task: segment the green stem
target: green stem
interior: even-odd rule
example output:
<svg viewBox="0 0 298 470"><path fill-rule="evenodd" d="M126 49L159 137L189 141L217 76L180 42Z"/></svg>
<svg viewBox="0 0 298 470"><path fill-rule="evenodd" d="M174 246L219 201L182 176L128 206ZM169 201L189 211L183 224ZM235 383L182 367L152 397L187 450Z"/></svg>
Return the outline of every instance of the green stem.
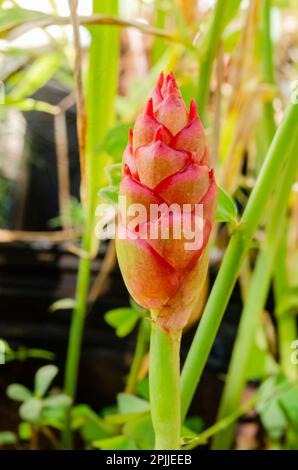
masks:
<svg viewBox="0 0 298 470"><path fill-rule="evenodd" d="M216 280L210 295L202 318L198 327L182 371L181 384L182 418L185 417L205 365L234 286L236 282L244 257L248 250L255 232L267 203L275 186L285 161L286 152L293 137L297 132L298 106L292 103L286 111L270 147L256 183L249 199L241 220L239 228L233 233Z"/></svg>
<svg viewBox="0 0 298 470"><path fill-rule="evenodd" d="M279 184L274 195L270 216L266 229L266 240L258 256L249 291L242 314L236 339L232 354L231 360L219 409L218 419L221 419L230 414L233 410L239 406L246 379L246 373L251 359L254 342L254 337L261 312L263 309L269 292L272 275L277 253L285 228L285 218L287 205L293 180L297 170L298 162L293 144L288 154L288 161L283 173ZM212 445L212 449L229 449L232 443L235 425L231 425L229 428L215 436Z"/></svg>
<svg viewBox="0 0 298 470"><path fill-rule="evenodd" d="M181 331L174 331L166 332L156 324L152 322L150 345L150 367L149 372L151 413L155 436L155 450L176 450L180 448L181 429L180 420L180 390L179 386L180 368L180 349Z"/></svg>
<svg viewBox="0 0 298 470"><path fill-rule="evenodd" d="M72 316L67 353L66 359L64 392L74 400L75 399L81 350L83 332L88 296L90 276L91 259L86 257L81 257L79 263L78 277L76 291L76 301L74 310ZM71 429L70 430L69 409L66 416L66 421L63 438L64 448L71 449L73 445ZM90 247L90 240L89 231L87 227L83 237L83 250L87 253L89 253Z"/></svg>
<svg viewBox="0 0 298 470"><path fill-rule="evenodd" d="M278 336L278 341L281 367L283 371L289 380L294 382L298 380L298 371L297 366L292 362L291 357L293 350L291 345L297 338L297 332L296 319L294 315L286 314L278 318L277 328Z"/></svg>
<svg viewBox="0 0 298 470"><path fill-rule="evenodd" d="M270 19L271 9L271 0L263 0L262 3L262 59L264 80L268 84L274 85L275 83L274 69L273 58L273 50L271 36L271 23ZM273 107L272 100L271 100L264 103L263 111L264 115L264 119L266 134L267 146L269 147L271 141L274 135L276 127L275 122L274 115L274 111Z"/></svg>
<svg viewBox="0 0 298 470"><path fill-rule="evenodd" d="M292 342L297 339L297 328L295 316L287 313L281 315L276 315L278 340L278 346L280 357L281 368L290 381L298 381L298 366L292 363L291 358L292 351L291 346ZM289 286L289 280L286 263L287 255L287 238L288 232L286 230L278 251L275 265L274 288L276 311L278 310L278 306Z"/></svg>
<svg viewBox="0 0 298 470"><path fill-rule="evenodd" d="M222 24L224 16L225 7L227 6L225 0L217 0L209 33L207 46L206 51L204 55L201 60L200 66L199 77L198 92L197 103L199 112L201 117L203 118L205 113L205 108L208 101L209 92L212 72L213 63L215 58L219 43L222 31Z"/></svg>
<svg viewBox="0 0 298 470"><path fill-rule="evenodd" d="M126 386L125 391L127 393L133 394L135 390L136 382L137 384L138 375L147 347L148 340L148 336L147 332L148 332L147 326L148 320L143 318L140 323L138 333L136 347L132 363L128 377Z"/></svg>

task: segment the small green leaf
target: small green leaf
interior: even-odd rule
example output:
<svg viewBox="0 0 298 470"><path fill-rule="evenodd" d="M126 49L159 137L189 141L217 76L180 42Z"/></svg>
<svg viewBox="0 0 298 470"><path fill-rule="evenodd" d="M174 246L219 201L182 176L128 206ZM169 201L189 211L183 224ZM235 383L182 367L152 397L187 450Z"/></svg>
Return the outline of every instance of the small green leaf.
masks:
<svg viewBox="0 0 298 470"><path fill-rule="evenodd" d="M32 428L30 423L26 422L22 422L19 424L18 431L18 432L20 439L25 440L29 440L32 434Z"/></svg>
<svg viewBox="0 0 298 470"><path fill-rule="evenodd" d="M13 445L17 443L17 437L15 433L8 431L2 431L4 432L0 432L0 446L7 445Z"/></svg>
<svg viewBox="0 0 298 470"><path fill-rule="evenodd" d="M19 410L20 417L25 421L36 423L40 420L42 408L42 402L40 399L33 397L26 401L22 404Z"/></svg>
<svg viewBox="0 0 298 470"><path fill-rule="evenodd" d="M107 166L105 170L111 184L111 186L118 187L119 187L121 181L122 175L122 164L120 163L115 163L117 164L112 164Z"/></svg>
<svg viewBox="0 0 298 470"><path fill-rule="evenodd" d="M32 394L30 390L24 386L20 384L13 384L9 385L6 391L8 397L13 400L22 402L27 400L32 397Z"/></svg>
<svg viewBox="0 0 298 470"><path fill-rule="evenodd" d="M8 96L9 96L11 100L16 101L22 100L32 96L34 93L48 82L60 65L62 60L62 54L55 52L48 54L43 54L37 58L34 62L24 69L13 75L8 82L6 86L13 86L11 91Z"/></svg>
<svg viewBox="0 0 298 470"><path fill-rule="evenodd" d="M121 162L123 152L127 144L128 140L128 133L131 126L130 124L121 124L117 125L109 130L105 139L102 146L102 149L113 158L114 162L115 161Z"/></svg>
<svg viewBox="0 0 298 470"><path fill-rule="evenodd" d="M106 322L116 330L116 335L119 337L124 337L128 335L134 328L136 324L140 317L134 309L126 307L128 308L121 308L112 310L106 313L104 318Z"/></svg>
<svg viewBox="0 0 298 470"><path fill-rule="evenodd" d="M218 202L216 216L216 220L219 222L237 222L237 207L235 202L231 196L222 188L218 186Z"/></svg>
<svg viewBox="0 0 298 470"><path fill-rule="evenodd" d="M88 442L99 439L103 439L117 434L117 427L108 423L94 412L88 405L82 405L78 405L72 409L71 414L71 427L75 430L79 430L84 440Z"/></svg>
<svg viewBox="0 0 298 470"><path fill-rule="evenodd" d="M129 439L124 436L121 435L113 437L107 439L97 440L92 443L94 447L103 450L137 450L137 447L133 440Z"/></svg>
<svg viewBox="0 0 298 470"><path fill-rule="evenodd" d="M42 367L36 372L35 377L35 385L34 389L35 393L38 397L43 397L52 382L58 373L58 368L54 365L47 365Z"/></svg>
<svg viewBox="0 0 298 470"><path fill-rule="evenodd" d="M150 406L148 402L136 396L124 393L121 393L117 395L117 400L119 412L123 414L126 413L136 413L145 412L150 410Z"/></svg>
<svg viewBox="0 0 298 470"><path fill-rule="evenodd" d="M54 395L50 396L43 400L43 404L45 407L54 408L65 408L71 406L72 401L70 397L64 394L56 394L58 395Z"/></svg>
<svg viewBox="0 0 298 470"><path fill-rule="evenodd" d="M61 299L53 303L49 308L49 312L52 313L58 310L67 310L71 309L72 310L75 306L75 299L69 298L63 298L65 299Z"/></svg>
<svg viewBox="0 0 298 470"><path fill-rule="evenodd" d="M141 416L132 421L126 423L123 428L123 434L129 439L134 440L137 446L143 450L149 450L154 448L154 432L152 424L151 416Z"/></svg>
<svg viewBox="0 0 298 470"><path fill-rule="evenodd" d="M279 403L283 393L274 395L275 390L279 387L287 384L287 380L281 375L275 377L271 377L264 382L259 389L258 394L260 398L260 403L256 407L257 411L259 412L262 424L272 439L277 440L281 439L287 427L287 419L283 410Z"/></svg>
<svg viewBox="0 0 298 470"><path fill-rule="evenodd" d="M279 400L279 403L285 414L288 419L294 428L298 431L298 385L296 385L289 390L282 394L282 395Z"/></svg>
<svg viewBox="0 0 298 470"><path fill-rule="evenodd" d="M115 205L118 203L118 196L119 192L118 188L111 186L107 186L109 187L105 187L99 190L99 193L100 197L107 201L107 202L112 204Z"/></svg>

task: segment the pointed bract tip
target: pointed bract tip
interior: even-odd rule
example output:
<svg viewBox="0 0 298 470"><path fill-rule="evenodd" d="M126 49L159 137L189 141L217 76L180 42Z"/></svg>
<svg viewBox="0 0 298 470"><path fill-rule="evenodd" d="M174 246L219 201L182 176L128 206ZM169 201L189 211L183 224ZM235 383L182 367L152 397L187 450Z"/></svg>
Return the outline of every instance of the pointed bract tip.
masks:
<svg viewBox="0 0 298 470"><path fill-rule="evenodd" d="M163 126L161 125L156 129L153 140L155 142L159 141L163 141Z"/></svg>
<svg viewBox="0 0 298 470"><path fill-rule="evenodd" d="M151 97L148 101L145 112L145 114L149 115L150 117L154 117L153 108L153 101Z"/></svg>
<svg viewBox="0 0 298 470"><path fill-rule="evenodd" d="M157 87L160 89L161 89L164 82L164 75L163 71L162 71L159 76L157 83Z"/></svg>
<svg viewBox="0 0 298 470"><path fill-rule="evenodd" d="M128 140L129 144L131 144L132 146L133 140L133 130L130 126L128 133Z"/></svg>
<svg viewBox="0 0 298 470"><path fill-rule="evenodd" d="M197 107L196 103L194 99L192 99L190 103L189 117L189 121L191 121L196 117L198 117Z"/></svg>

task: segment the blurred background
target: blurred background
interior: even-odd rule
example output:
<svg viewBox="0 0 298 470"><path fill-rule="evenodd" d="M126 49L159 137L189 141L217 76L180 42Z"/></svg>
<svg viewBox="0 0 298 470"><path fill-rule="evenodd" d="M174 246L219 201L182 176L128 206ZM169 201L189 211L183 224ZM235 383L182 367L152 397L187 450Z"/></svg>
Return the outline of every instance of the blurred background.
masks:
<svg viewBox="0 0 298 470"><path fill-rule="evenodd" d="M58 382L61 386L80 251L80 237L84 228L84 215L80 199L80 162L76 123L77 114L74 87L75 50L67 0L0 0L0 143L0 336L11 348L9 361L0 370L0 432L18 427L18 404L8 399L5 391L10 382L19 382L31 387L34 370L52 360L60 367ZM120 163L129 127L143 107L161 70L174 72L187 105L194 96L204 123L218 182L234 200L240 214L245 205L285 106L294 97L298 68L298 0L273 0L269 2L258 0L228 1L219 35L214 20L216 4L213 0L119 0L118 24L91 26L119 36L118 46L111 49L111 63L116 61L117 76L111 78L107 69L103 80L115 82L113 115L100 139L100 150L107 164ZM132 357L136 338L135 324L124 326L118 337L104 315L107 311L129 305L130 301L115 260L114 243L103 242L92 263L90 288L79 381L78 402L85 402L97 410L114 403L115 395L122 390ZM255 245L242 270L217 337L200 386L200 400L194 402L192 412L208 426L214 422L226 371L259 243L264 236L262 225L255 237ZM258 383L273 372L278 362L274 297L271 291L259 326L258 339L259 355L246 392L248 396ZM266 448L269 430L254 413L244 418L235 444L236 448ZM79 0L78 13L81 17L82 71L85 85L90 64L88 53L93 31L83 20L92 16L92 0ZM216 228L211 255L209 280L205 288L205 298L215 277L229 238L229 226L219 222ZM296 181L292 195L288 265L297 286L298 200L298 185ZM184 336L182 354L186 353L194 331L190 327ZM106 173L101 169L99 187L110 185ZM98 128L107 118L99 103ZM268 35L268 13L270 18Z"/></svg>

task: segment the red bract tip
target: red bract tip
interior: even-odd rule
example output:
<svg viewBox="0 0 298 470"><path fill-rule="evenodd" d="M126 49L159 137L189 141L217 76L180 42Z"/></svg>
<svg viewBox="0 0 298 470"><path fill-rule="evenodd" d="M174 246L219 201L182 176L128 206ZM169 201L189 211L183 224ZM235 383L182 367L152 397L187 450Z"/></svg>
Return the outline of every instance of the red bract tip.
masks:
<svg viewBox="0 0 298 470"><path fill-rule="evenodd" d="M197 106L195 101L193 98L190 103L189 120L190 121L191 121L196 117L198 116L197 110Z"/></svg>
<svg viewBox="0 0 298 470"><path fill-rule="evenodd" d="M161 125L156 129L153 140L155 142L159 141L163 141L163 126Z"/></svg>
<svg viewBox="0 0 298 470"><path fill-rule="evenodd" d="M131 128L129 128L128 134L128 138L129 144L131 144L132 146L133 140L133 129Z"/></svg>
<svg viewBox="0 0 298 470"><path fill-rule="evenodd" d="M145 114L149 115L150 117L154 117L153 108L153 101L151 97L148 101L145 112Z"/></svg>
<svg viewBox="0 0 298 470"><path fill-rule="evenodd" d="M167 93L170 94L177 93L177 86L174 78L170 80L168 84Z"/></svg>
<svg viewBox="0 0 298 470"><path fill-rule="evenodd" d="M125 176L131 176L131 172L127 164L125 164L124 167L123 172Z"/></svg>
<svg viewBox="0 0 298 470"><path fill-rule="evenodd" d="M167 83L168 82L172 80L175 80L175 78L173 73L172 71L168 73L166 79Z"/></svg>
<svg viewBox="0 0 298 470"><path fill-rule="evenodd" d="M160 90L161 89L164 82L164 76L163 72L161 72L159 78L157 82L157 88Z"/></svg>

